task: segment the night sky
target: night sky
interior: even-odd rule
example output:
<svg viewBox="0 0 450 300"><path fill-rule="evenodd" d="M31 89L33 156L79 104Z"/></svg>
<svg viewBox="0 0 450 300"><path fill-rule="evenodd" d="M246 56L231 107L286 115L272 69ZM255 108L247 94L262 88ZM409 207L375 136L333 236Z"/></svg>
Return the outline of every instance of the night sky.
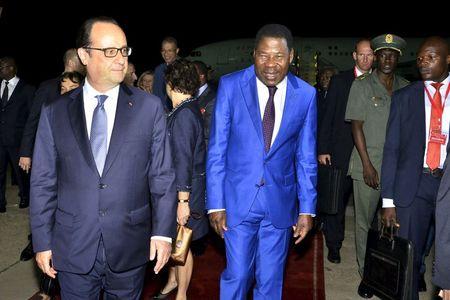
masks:
<svg viewBox="0 0 450 300"><path fill-rule="evenodd" d="M388 32L409 37L422 37L433 35L449 36L449 30L445 30L446 20L437 18L431 24L433 28L422 26L418 16L417 21L409 15L397 12L384 10L383 21L375 22L375 17L371 16L369 21L357 23L357 19L361 20L362 16L354 17L356 11L338 12L338 7L325 6L320 8L304 5L303 1L296 1L296 5L289 5L282 1L276 1L271 5L261 3L253 5L251 9L242 7L229 1L216 1L201 5L198 1L190 0L181 5L174 1L122 0L119 5L116 1L103 2L94 0L88 1L58 1L58 5L45 4L50 1L34 0L40 4L30 4L30 1L15 0L1 4L3 9L0 21L0 56L10 55L16 58L19 68L19 76L36 86L40 81L57 76L63 70L62 57L65 50L74 46L78 29L84 20L90 17L104 15L113 17L121 24L127 35L129 45L133 47L133 53L129 60L135 63L138 73L155 66L162 62L159 51L162 38L169 35L178 38L181 56L188 55L191 50L208 43L237 38L253 38L260 27L267 23L280 23L290 27L294 36L305 37L326 37L330 36L357 37L367 36L371 37ZM148 5L155 9L144 8L143 1L148 1ZM351 6L353 4L341 1L342 5Z"/></svg>

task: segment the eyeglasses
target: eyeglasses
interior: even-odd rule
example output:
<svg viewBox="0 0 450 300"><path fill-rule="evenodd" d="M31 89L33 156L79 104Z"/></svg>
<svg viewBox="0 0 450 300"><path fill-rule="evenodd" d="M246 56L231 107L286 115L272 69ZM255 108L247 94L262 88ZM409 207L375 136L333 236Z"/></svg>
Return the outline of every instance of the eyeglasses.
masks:
<svg viewBox="0 0 450 300"><path fill-rule="evenodd" d="M84 49L93 50L103 51L105 57L111 58L116 57L119 51L123 57L127 57L131 55L132 51L132 48L130 47L116 48L112 47L104 48L84 47L83 46Z"/></svg>

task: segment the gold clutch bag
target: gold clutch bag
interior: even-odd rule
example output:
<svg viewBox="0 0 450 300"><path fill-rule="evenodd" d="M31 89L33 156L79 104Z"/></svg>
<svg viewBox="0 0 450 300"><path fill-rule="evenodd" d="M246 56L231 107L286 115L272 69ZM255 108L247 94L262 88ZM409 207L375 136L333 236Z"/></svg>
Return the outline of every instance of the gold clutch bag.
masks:
<svg viewBox="0 0 450 300"><path fill-rule="evenodd" d="M177 231L177 235L176 239L172 245L172 249L171 258L174 263L178 265L184 265L188 254L191 241L192 237L192 230L186 226L182 226L178 225Z"/></svg>

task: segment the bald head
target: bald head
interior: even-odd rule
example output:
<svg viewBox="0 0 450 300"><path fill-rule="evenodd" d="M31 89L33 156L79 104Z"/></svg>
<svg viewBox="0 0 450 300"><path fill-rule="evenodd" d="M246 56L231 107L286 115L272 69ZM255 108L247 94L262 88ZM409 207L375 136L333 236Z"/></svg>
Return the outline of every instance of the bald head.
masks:
<svg viewBox="0 0 450 300"><path fill-rule="evenodd" d="M423 81L429 80L437 82L442 82L448 75L448 66L450 63L449 45L443 38L435 36L428 38L421 44L418 54L417 59L417 65Z"/></svg>

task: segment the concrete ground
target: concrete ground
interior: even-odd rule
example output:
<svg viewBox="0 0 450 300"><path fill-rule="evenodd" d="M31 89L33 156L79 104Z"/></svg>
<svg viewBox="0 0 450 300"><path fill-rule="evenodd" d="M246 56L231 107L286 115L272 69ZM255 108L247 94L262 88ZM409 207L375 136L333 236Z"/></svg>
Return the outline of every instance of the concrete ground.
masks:
<svg viewBox="0 0 450 300"><path fill-rule="evenodd" d="M19 200L17 187L8 185L6 195L8 203L6 213L0 215L0 300L24 300L28 299L38 291L40 274L33 260L27 262L23 262L19 260L20 253L27 244L27 238L29 231L29 226L28 209L18 209L18 202ZM347 210L345 238L341 251L342 261L340 264L332 264L326 259L327 251L326 246L324 249L324 268L326 292L327 299L338 300L345 300L360 299L357 294L357 290L360 280L357 270L354 241L354 220L353 207L349 206ZM431 272L427 272L426 277L428 289L428 293L421 293L420 300L429 300L433 299L433 290L431 282ZM427 270L431 270L431 263L432 257L429 257L427 264Z"/></svg>

